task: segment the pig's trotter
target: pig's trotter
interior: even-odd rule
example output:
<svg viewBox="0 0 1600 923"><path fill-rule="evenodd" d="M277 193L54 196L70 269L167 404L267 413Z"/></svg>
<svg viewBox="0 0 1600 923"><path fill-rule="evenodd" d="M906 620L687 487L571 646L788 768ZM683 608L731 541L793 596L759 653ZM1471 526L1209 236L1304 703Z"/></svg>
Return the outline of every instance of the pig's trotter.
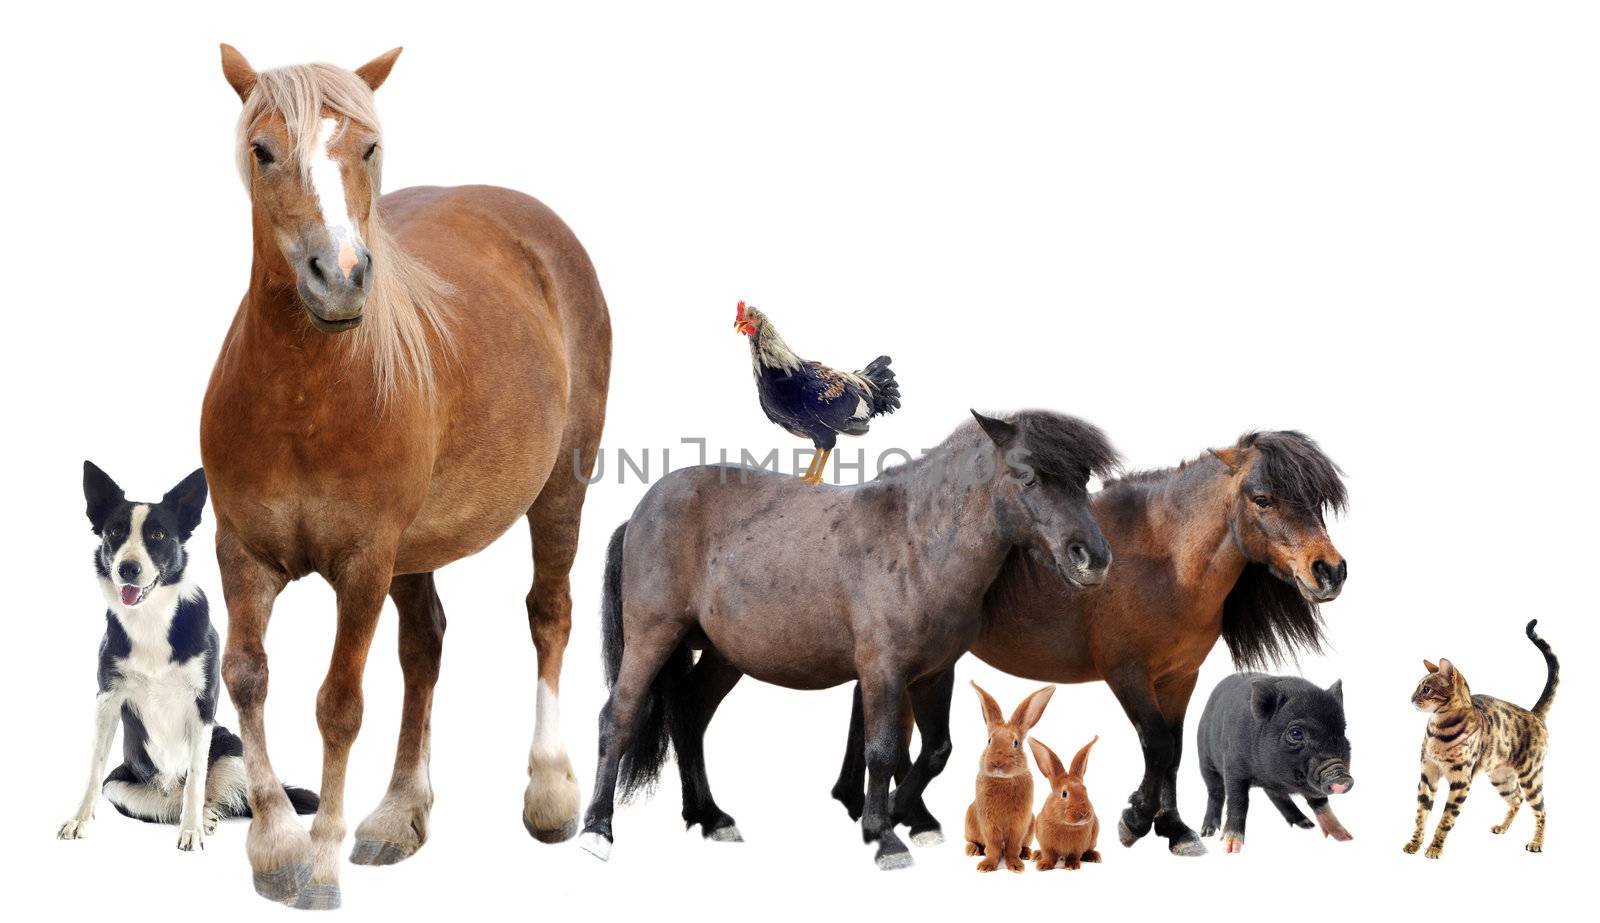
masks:
<svg viewBox="0 0 1600 923"><path fill-rule="evenodd" d="M1200 836L1208 838L1215 835L1219 829L1219 822L1209 819L1204 822L1200 831Z"/></svg>
<svg viewBox="0 0 1600 923"><path fill-rule="evenodd" d="M1223 851L1228 854L1241 853L1244 845L1244 837L1243 833L1224 832L1222 840Z"/></svg>
<svg viewBox="0 0 1600 923"><path fill-rule="evenodd" d="M1316 812L1317 822L1325 836L1340 842L1344 842L1353 839L1351 835L1329 808L1324 807Z"/></svg>

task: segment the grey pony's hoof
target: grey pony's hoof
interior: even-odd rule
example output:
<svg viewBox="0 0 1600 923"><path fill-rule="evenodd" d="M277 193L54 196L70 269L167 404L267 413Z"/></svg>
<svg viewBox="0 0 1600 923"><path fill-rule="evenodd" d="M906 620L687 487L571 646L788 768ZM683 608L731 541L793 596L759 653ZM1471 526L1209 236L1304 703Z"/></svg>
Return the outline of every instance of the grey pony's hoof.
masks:
<svg viewBox="0 0 1600 923"><path fill-rule="evenodd" d="M876 857L876 863L879 870L887 871L908 868L915 863L909 851L896 851L894 852L880 852Z"/></svg>
<svg viewBox="0 0 1600 923"><path fill-rule="evenodd" d="M415 850L405 846L381 840L369 839L357 839L350 855L350 862L357 865L380 866L395 864L414 855Z"/></svg>
<svg viewBox="0 0 1600 923"><path fill-rule="evenodd" d="M300 892L293 904L295 909L304 910L338 910L341 905L340 887L336 884L308 884Z"/></svg>
<svg viewBox="0 0 1600 923"><path fill-rule="evenodd" d="M740 843L744 842L742 835L735 825L728 825L708 832L704 834L705 839L716 842L735 843Z"/></svg>
<svg viewBox="0 0 1600 923"><path fill-rule="evenodd" d="M610 838L598 833L591 832L584 834L578 841L579 847L602 861L608 861L612 845Z"/></svg>
<svg viewBox="0 0 1600 923"><path fill-rule="evenodd" d="M312 870L309 862L299 862L271 872L253 872L252 878L255 890L262 897L280 903L294 903L302 890L309 885Z"/></svg>
<svg viewBox="0 0 1600 923"><path fill-rule="evenodd" d="M919 847L930 847L942 844L944 840L941 828L936 827L928 830L915 831L910 834L911 843Z"/></svg>
<svg viewBox="0 0 1600 923"><path fill-rule="evenodd" d="M576 817L557 828L549 830L541 830L537 828L524 816L523 821L528 833L535 839L543 843L552 844L564 842L576 836L579 830L579 825Z"/></svg>
<svg viewBox="0 0 1600 923"><path fill-rule="evenodd" d="M1192 834L1187 836L1175 838L1170 842L1169 847L1171 854L1182 857L1197 857L1207 854L1207 848L1200 839Z"/></svg>

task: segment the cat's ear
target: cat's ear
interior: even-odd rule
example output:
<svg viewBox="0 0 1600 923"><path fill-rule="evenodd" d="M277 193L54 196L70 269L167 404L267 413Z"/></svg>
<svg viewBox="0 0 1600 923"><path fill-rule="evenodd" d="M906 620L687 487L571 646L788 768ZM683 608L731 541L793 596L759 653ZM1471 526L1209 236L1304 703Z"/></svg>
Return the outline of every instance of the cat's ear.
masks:
<svg viewBox="0 0 1600 923"><path fill-rule="evenodd" d="M1439 663L1438 672L1447 680L1453 681L1458 676L1457 671L1453 664L1446 658L1442 658Z"/></svg>
<svg viewBox="0 0 1600 923"><path fill-rule="evenodd" d="M1423 662L1426 671L1429 674L1439 673L1439 667L1434 663L1425 659Z"/></svg>

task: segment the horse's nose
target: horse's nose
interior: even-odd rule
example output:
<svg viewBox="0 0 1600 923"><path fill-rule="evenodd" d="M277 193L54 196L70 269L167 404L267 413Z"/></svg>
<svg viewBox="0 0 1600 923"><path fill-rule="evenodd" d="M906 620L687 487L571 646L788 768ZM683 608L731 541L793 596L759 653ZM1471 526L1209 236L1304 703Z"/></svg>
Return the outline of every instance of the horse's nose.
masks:
<svg viewBox="0 0 1600 923"><path fill-rule="evenodd" d="M1317 581L1318 589L1325 594L1333 595L1338 593L1346 579L1348 570L1346 560L1341 558L1335 564L1323 559L1315 560L1311 567L1312 572Z"/></svg>
<svg viewBox="0 0 1600 923"><path fill-rule="evenodd" d="M310 247L298 268L298 289L302 299L315 318L326 324L345 324L360 318L371 281L372 256L367 249L346 239L324 241L321 246Z"/></svg>
<svg viewBox="0 0 1600 923"><path fill-rule="evenodd" d="M1067 551L1070 563L1075 572L1079 583L1086 586L1098 585L1103 582L1111 562L1111 551L1108 543L1102 538L1087 538L1072 541L1068 544Z"/></svg>
<svg viewBox="0 0 1600 923"><path fill-rule="evenodd" d="M132 584L138 582L141 572L141 568L139 564L130 560L125 560L118 565L118 576L123 582Z"/></svg>

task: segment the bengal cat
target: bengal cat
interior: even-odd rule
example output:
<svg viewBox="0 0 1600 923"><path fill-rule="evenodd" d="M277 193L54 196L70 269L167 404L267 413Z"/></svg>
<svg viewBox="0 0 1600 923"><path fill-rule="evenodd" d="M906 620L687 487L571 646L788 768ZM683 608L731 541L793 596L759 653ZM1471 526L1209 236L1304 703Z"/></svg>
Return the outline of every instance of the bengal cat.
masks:
<svg viewBox="0 0 1600 923"><path fill-rule="evenodd" d="M1448 798L1425 856L1437 859L1457 818L1473 778L1480 772L1486 774L1509 806L1505 819L1491 830L1497 835L1507 831L1524 800L1535 816L1534 835L1525 848L1534 854L1542 851L1545 828L1545 803L1543 795L1543 769L1548 740L1545 720L1559 682L1559 666L1550 646L1535 633L1536 620L1528 622L1525 633L1546 659L1548 674L1545 688L1531 711L1490 696L1472 695L1463 674L1446 658L1437 665L1423 661L1428 673L1417 686L1411 700L1419 710L1431 713L1421 755L1422 765L1415 830L1404 851L1412 855L1422 846L1426 822L1441 775L1448 784Z"/></svg>

